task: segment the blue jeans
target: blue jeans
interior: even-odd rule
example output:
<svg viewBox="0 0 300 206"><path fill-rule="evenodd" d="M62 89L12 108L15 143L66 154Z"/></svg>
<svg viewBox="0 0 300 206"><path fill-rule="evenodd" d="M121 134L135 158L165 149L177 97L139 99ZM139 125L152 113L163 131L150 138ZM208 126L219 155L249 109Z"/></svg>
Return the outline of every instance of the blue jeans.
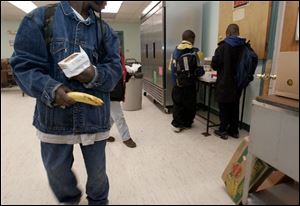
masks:
<svg viewBox="0 0 300 206"><path fill-rule="evenodd" d="M75 176L71 169L74 161L73 152L73 145L61 144L50 144L41 142L41 150L42 158L47 174L50 186L59 202L70 203L79 203L82 194L77 185L77 181ZM105 148L106 144L106 140L96 142L92 145L84 146L80 145L85 163L88 178L87 179L86 188L87 198L90 205L103 205L108 203L109 182L106 173Z"/></svg>

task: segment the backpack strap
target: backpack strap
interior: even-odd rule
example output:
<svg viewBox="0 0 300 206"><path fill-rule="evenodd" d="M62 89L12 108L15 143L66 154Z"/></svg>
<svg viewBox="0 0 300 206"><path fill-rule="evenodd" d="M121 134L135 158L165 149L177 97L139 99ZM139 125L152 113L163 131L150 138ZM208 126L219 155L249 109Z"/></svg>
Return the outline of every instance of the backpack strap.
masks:
<svg viewBox="0 0 300 206"><path fill-rule="evenodd" d="M50 4L45 6L44 23L44 37L46 44L46 46L49 53L50 50L50 43L52 36L52 29L53 17L56 10L56 8L58 4Z"/></svg>
<svg viewBox="0 0 300 206"><path fill-rule="evenodd" d="M96 18L96 23L97 29L96 33L97 37L97 41L98 45L97 44L98 50L97 50L99 57L102 57L106 52L106 48L104 38L105 33L106 35L105 27L103 25L102 15L100 11L99 16L99 17L95 14L94 14ZM100 27L101 37L101 41L99 41L99 34L98 36L99 28L97 27Z"/></svg>

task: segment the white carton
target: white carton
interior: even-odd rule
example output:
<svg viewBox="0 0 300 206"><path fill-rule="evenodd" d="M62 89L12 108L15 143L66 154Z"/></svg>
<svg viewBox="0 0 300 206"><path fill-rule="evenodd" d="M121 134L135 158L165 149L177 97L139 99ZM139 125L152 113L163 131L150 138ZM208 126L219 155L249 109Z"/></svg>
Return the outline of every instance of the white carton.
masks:
<svg viewBox="0 0 300 206"><path fill-rule="evenodd" d="M215 71L206 71L204 75L200 77L201 82L202 81L209 82L216 82L217 78L217 72Z"/></svg>
<svg viewBox="0 0 300 206"><path fill-rule="evenodd" d="M83 49L80 46L80 52L73 53L73 54L59 62L58 64L63 71L65 75L69 78L73 77L78 75L91 65L89 58Z"/></svg>

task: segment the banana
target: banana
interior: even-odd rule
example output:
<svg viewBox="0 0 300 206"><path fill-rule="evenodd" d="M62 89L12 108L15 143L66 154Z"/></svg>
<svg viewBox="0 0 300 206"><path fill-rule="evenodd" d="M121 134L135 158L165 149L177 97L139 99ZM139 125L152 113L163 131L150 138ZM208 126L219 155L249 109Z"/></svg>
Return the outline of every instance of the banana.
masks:
<svg viewBox="0 0 300 206"><path fill-rule="evenodd" d="M96 106L100 106L104 104L104 102L99 98L89 94L80 92L71 92L67 93L68 96L73 99L77 102L85 103L88 104Z"/></svg>

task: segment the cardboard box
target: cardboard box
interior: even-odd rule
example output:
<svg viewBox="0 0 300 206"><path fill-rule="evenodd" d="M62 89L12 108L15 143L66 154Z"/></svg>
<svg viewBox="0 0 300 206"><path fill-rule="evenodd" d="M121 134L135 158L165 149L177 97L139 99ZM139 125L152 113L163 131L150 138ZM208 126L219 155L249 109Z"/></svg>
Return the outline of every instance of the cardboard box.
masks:
<svg viewBox="0 0 300 206"><path fill-rule="evenodd" d="M249 139L247 136L241 143L236 150L227 166L222 175L222 178L225 184L226 189L229 195L236 204L240 204L242 199L243 191L243 185L245 177L246 161L245 161L248 153L248 149ZM265 163L261 160L256 158L255 161L251 176L249 189L251 190L252 187L263 178L265 178L264 175L271 170L271 167Z"/></svg>
<svg viewBox="0 0 300 206"><path fill-rule="evenodd" d="M282 182L286 177L286 175L279 171L273 171L264 182L260 185L256 191L259 191L267 189L276 185Z"/></svg>

